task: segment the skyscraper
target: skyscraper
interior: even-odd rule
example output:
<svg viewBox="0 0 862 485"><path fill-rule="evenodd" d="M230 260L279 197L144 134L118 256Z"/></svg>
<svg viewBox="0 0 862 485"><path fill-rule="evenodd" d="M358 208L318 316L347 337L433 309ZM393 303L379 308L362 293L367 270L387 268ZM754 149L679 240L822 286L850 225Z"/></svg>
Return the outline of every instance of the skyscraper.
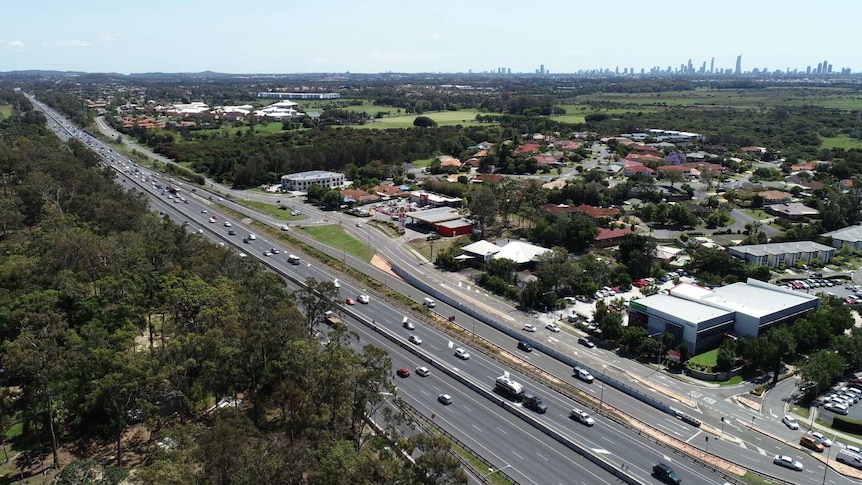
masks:
<svg viewBox="0 0 862 485"><path fill-rule="evenodd" d="M712 57L710 63L710 69L709 71L711 74L714 73L714 57Z"/></svg>
<svg viewBox="0 0 862 485"><path fill-rule="evenodd" d="M742 71L741 70L741 64L742 56L740 55L737 56L736 63L735 74L737 75L741 75Z"/></svg>

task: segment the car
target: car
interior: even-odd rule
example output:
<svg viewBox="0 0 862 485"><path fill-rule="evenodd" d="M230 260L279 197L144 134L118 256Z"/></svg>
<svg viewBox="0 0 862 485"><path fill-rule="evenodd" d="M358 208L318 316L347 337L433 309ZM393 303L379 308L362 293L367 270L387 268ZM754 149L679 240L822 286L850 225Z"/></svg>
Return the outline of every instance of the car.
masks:
<svg viewBox="0 0 862 485"><path fill-rule="evenodd" d="M833 443L832 440L822 434L823 433L810 431L806 433L814 438L825 447L831 447Z"/></svg>
<svg viewBox="0 0 862 485"><path fill-rule="evenodd" d="M517 345L517 348L524 351L528 352L532 352L533 348L530 344L524 341L519 341Z"/></svg>
<svg viewBox="0 0 862 485"><path fill-rule="evenodd" d="M794 418L788 415L784 415L782 419L782 421L789 429L794 430L798 430L799 426L798 421Z"/></svg>
<svg viewBox="0 0 862 485"><path fill-rule="evenodd" d="M361 228L362 227L362 223L358 222L357 221L356 226L357 228Z"/></svg>
<svg viewBox="0 0 862 485"><path fill-rule="evenodd" d="M806 434L800 438L799 443L802 446L810 449L817 452L823 452L825 448L823 444L818 441L817 439L810 435Z"/></svg>
<svg viewBox="0 0 862 485"><path fill-rule="evenodd" d="M401 368L396 371L396 375L403 378L406 378L410 376L410 371L406 368Z"/></svg>
<svg viewBox="0 0 862 485"><path fill-rule="evenodd" d="M824 409L831 411L837 414L843 415L847 415L849 412L849 406L845 404L840 403L828 402L824 407Z"/></svg>
<svg viewBox="0 0 862 485"><path fill-rule="evenodd" d="M417 375L424 377L426 377L430 375L430 371L427 367L422 366L418 367L417 367L415 371Z"/></svg>
<svg viewBox="0 0 862 485"><path fill-rule="evenodd" d="M576 408L573 408L570 413L570 418L574 419L579 422L587 426L592 426L595 424L595 420L586 412Z"/></svg>
<svg viewBox="0 0 862 485"><path fill-rule="evenodd" d="M184 221L183 224L183 226L188 226L190 224L189 221Z"/></svg>
<svg viewBox="0 0 862 485"><path fill-rule="evenodd" d="M578 343L589 348L594 348L595 344L588 338L584 337L579 337L578 339Z"/></svg>
<svg viewBox="0 0 862 485"><path fill-rule="evenodd" d="M370 297L366 294L359 294L357 298L358 301L363 304L368 304L370 301Z"/></svg>
<svg viewBox="0 0 862 485"><path fill-rule="evenodd" d="M803 465L798 461L788 456L784 455L776 455L774 458L773 463L780 466L794 470L799 471L803 471Z"/></svg>
<svg viewBox="0 0 862 485"><path fill-rule="evenodd" d="M349 298L346 298L345 303L348 305L355 305L355 301L351 298L347 297Z"/></svg>
<svg viewBox="0 0 862 485"><path fill-rule="evenodd" d="M654 476L663 482L675 485L679 485L681 483L681 479L675 472L672 468L662 462L653 466L652 473Z"/></svg>
<svg viewBox="0 0 862 485"><path fill-rule="evenodd" d="M548 406L538 397L529 392L525 392L522 398L522 402L524 407L532 410L537 412L541 414L546 414Z"/></svg>
<svg viewBox="0 0 862 485"><path fill-rule="evenodd" d="M553 323L549 323L544 327L547 329L552 332L556 333L560 332L560 327Z"/></svg>
<svg viewBox="0 0 862 485"><path fill-rule="evenodd" d="M233 230L229 230L228 233L228 235L232 236L236 235L236 232Z"/></svg>
<svg viewBox="0 0 862 485"><path fill-rule="evenodd" d="M269 250L274 254L280 254L280 250L277 248L274 247Z"/></svg>
<svg viewBox="0 0 862 485"><path fill-rule="evenodd" d="M464 360L468 360L470 358L470 354L464 349L459 347L455 349L455 351L454 355L460 359Z"/></svg>
<svg viewBox="0 0 862 485"><path fill-rule="evenodd" d="M217 214L216 216L215 214L211 217L216 220L219 218Z"/></svg>
<svg viewBox="0 0 862 485"><path fill-rule="evenodd" d="M523 330L529 332L535 332L537 331L536 327L532 324L531 324L528 323L523 326Z"/></svg>
<svg viewBox="0 0 862 485"><path fill-rule="evenodd" d="M437 399L438 401L439 402L445 405L451 405L453 401L451 396L447 394L440 394Z"/></svg>
<svg viewBox="0 0 862 485"><path fill-rule="evenodd" d="M263 255L266 257L268 257L272 255L273 254L269 251L264 251Z"/></svg>
<svg viewBox="0 0 862 485"><path fill-rule="evenodd" d="M336 289L340 288L341 286L337 278L333 280L333 284Z"/></svg>
<svg viewBox="0 0 862 485"><path fill-rule="evenodd" d="M224 227L232 227L232 225L229 221L225 221L223 224Z"/></svg>
<svg viewBox="0 0 862 485"><path fill-rule="evenodd" d="M213 218L209 218L209 223L214 223L217 221Z"/></svg>
<svg viewBox="0 0 862 485"><path fill-rule="evenodd" d="M859 447L851 445L845 445L845 449L851 452L858 454L862 454L862 451Z"/></svg>
<svg viewBox="0 0 862 485"><path fill-rule="evenodd" d="M406 329L410 330L414 330L415 329L415 325L411 322L405 319L403 322L402 326Z"/></svg>
<svg viewBox="0 0 862 485"><path fill-rule="evenodd" d="M410 335L408 339L409 341L410 342L416 345L421 345L422 343L422 339L416 335Z"/></svg>
<svg viewBox="0 0 862 485"><path fill-rule="evenodd" d="M585 382L590 383L594 382L595 378L590 372L583 368L579 367L573 367L573 371L576 377Z"/></svg>

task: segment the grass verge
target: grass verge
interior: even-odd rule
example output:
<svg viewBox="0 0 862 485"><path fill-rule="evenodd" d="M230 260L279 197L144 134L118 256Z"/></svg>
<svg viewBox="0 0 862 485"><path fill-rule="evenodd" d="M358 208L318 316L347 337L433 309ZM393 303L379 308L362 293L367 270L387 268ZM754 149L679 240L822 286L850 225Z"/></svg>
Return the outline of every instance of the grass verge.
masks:
<svg viewBox="0 0 862 485"><path fill-rule="evenodd" d="M372 248L350 235L339 225L334 225L312 226L304 226L300 228L303 232L314 239L323 243L329 246L350 254L366 262L370 262L375 252Z"/></svg>
<svg viewBox="0 0 862 485"><path fill-rule="evenodd" d="M696 364L707 366L711 367L716 365L717 359L718 349L713 349L713 350L696 355L690 358L690 361Z"/></svg>
<svg viewBox="0 0 862 485"><path fill-rule="evenodd" d="M251 200L245 200L239 199L236 201L242 205L247 206L259 212L270 216L279 220L288 221L293 221L305 219L306 217L301 215L299 216L292 216L289 209L282 209L278 206L274 204L270 204L263 202Z"/></svg>

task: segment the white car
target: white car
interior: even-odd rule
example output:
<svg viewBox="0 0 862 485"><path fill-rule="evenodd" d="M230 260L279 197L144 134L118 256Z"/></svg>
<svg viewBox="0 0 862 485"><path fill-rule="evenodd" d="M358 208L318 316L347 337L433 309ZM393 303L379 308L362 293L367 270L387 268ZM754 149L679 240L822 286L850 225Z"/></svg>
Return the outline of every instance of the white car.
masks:
<svg viewBox="0 0 862 485"><path fill-rule="evenodd" d="M579 367L574 367L573 370L577 378L588 383L594 382L594 376L590 372L583 368Z"/></svg>
<svg viewBox="0 0 862 485"><path fill-rule="evenodd" d="M524 325L523 330L529 332L536 332L537 330L535 326L529 323Z"/></svg>
<svg viewBox="0 0 862 485"><path fill-rule="evenodd" d="M356 300L363 304L367 304L370 302L370 298L368 295L364 294L359 294Z"/></svg>
<svg viewBox="0 0 862 485"><path fill-rule="evenodd" d="M789 429L793 430L797 430L799 429L799 425L796 419L788 415L784 415L782 419L782 423L784 423Z"/></svg>
<svg viewBox="0 0 862 485"><path fill-rule="evenodd" d="M421 345L422 343L422 339L419 337L415 335L410 335L408 339L411 343L418 345Z"/></svg>
<svg viewBox="0 0 862 485"><path fill-rule="evenodd" d="M587 413L583 411L576 408L573 408L570 413L570 417L583 424L588 426L592 426L595 424L595 420Z"/></svg>
<svg viewBox="0 0 862 485"><path fill-rule="evenodd" d="M426 367L422 366L417 368L416 367L415 373L420 376L425 377L429 376L430 374L430 370Z"/></svg>
<svg viewBox="0 0 862 485"><path fill-rule="evenodd" d="M553 323L549 323L544 327L547 329L552 332L556 333L560 332L560 327Z"/></svg>
<svg viewBox="0 0 862 485"><path fill-rule="evenodd" d="M470 357L470 355L465 349L461 348L456 348L455 351L455 356L463 360L468 360Z"/></svg>
<svg viewBox="0 0 862 485"><path fill-rule="evenodd" d="M843 415L847 415L849 412L849 406L845 404L840 403L836 403L830 402L825 405L823 409L829 410L837 414Z"/></svg>
<svg viewBox="0 0 862 485"><path fill-rule="evenodd" d="M831 447L833 443L832 441L821 433L817 432L809 431L807 434L814 438L825 447Z"/></svg>
<svg viewBox="0 0 862 485"><path fill-rule="evenodd" d="M851 452L859 454L862 454L862 451L859 447L851 445L845 445L845 449Z"/></svg>
<svg viewBox="0 0 862 485"><path fill-rule="evenodd" d="M214 223L217 221L213 218L209 218L209 223Z"/></svg>
<svg viewBox="0 0 862 485"><path fill-rule="evenodd" d="M225 221L223 224L224 227L232 227L232 225L229 221Z"/></svg>
<svg viewBox="0 0 862 485"><path fill-rule="evenodd" d="M267 257L268 257L272 255L273 254L269 251L266 251L262 254Z"/></svg>
<svg viewBox="0 0 862 485"><path fill-rule="evenodd" d="M773 460L774 464L787 468L798 471L803 471L803 465L798 461L788 456L784 455L776 455Z"/></svg>

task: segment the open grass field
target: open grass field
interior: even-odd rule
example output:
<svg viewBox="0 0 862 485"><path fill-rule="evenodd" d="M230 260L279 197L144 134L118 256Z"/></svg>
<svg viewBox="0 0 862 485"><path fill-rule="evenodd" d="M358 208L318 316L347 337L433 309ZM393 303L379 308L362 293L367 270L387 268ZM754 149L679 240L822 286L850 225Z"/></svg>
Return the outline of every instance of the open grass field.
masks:
<svg viewBox="0 0 862 485"><path fill-rule="evenodd" d="M282 128L283 124L279 121L275 121L267 124L258 124L254 126L255 132L262 134L271 134L285 132ZM231 127L233 126L216 129L195 131L195 133L217 134L226 134L230 137L234 136L239 131L245 132L248 130L248 126L238 127ZM183 141L182 137L176 137L178 143Z"/></svg>
<svg viewBox="0 0 862 485"><path fill-rule="evenodd" d="M240 203L257 211L282 221L293 221L305 219L306 217L301 215L299 216L292 216L289 209L282 209L278 206L274 204L269 204L264 202L249 200L244 200Z"/></svg>
<svg viewBox="0 0 862 485"><path fill-rule="evenodd" d="M428 159L416 160L410 163L416 168L424 168L430 166L431 164L434 160L434 158L430 158Z"/></svg>
<svg viewBox="0 0 862 485"><path fill-rule="evenodd" d="M697 364L707 366L712 366L716 365L718 349L713 349L713 350L700 354L691 357L690 361Z"/></svg>
<svg viewBox="0 0 862 485"><path fill-rule="evenodd" d="M340 225L324 225L320 226L303 226L301 230L306 234L319 241L350 254L369 263L375 251L365 243L353 237L344 231Z"/></svg>
<svg viewBox="0 0 862 485"><path fill-rule="evenodd" d="M10 105L6 105L0 104L0 119L3 119L8 117L11 116L12 112L12 106Z"/></svg>
<svg viewBox="0 0 862 485"><path fill-rule="evenodd" d="M455 125L470 126L482 125L475 120L476 115L481 113L478 110L466 109L466 110L425 113L422 115L432 119L442 126L451 126ZM354 128L371 129L406 128L413 127L413 122L418 115L410 115L385 117L364 125L350 125Z"/></svg>
<svg viewBox="0 0 862 485"><path fill-rule="evenodd" d="M862 109L862 93L846 88L786 88L775 87L766 89L715 89L707 88L684 91L653 93L604 93L579 96L572 103L607 102L629 105L680 106L704 106L754 108L768 108L782 106L803 106L807 105L848 110Z"/></svg>
<svg viewBox="0 0 862 485"><path fill-rule="evenodd" d="M862 139L852 138L847 135L840 135L836 137L826 137L822 138L821 148L842 148L846 150L853 148L862 148Z"/></svg>

